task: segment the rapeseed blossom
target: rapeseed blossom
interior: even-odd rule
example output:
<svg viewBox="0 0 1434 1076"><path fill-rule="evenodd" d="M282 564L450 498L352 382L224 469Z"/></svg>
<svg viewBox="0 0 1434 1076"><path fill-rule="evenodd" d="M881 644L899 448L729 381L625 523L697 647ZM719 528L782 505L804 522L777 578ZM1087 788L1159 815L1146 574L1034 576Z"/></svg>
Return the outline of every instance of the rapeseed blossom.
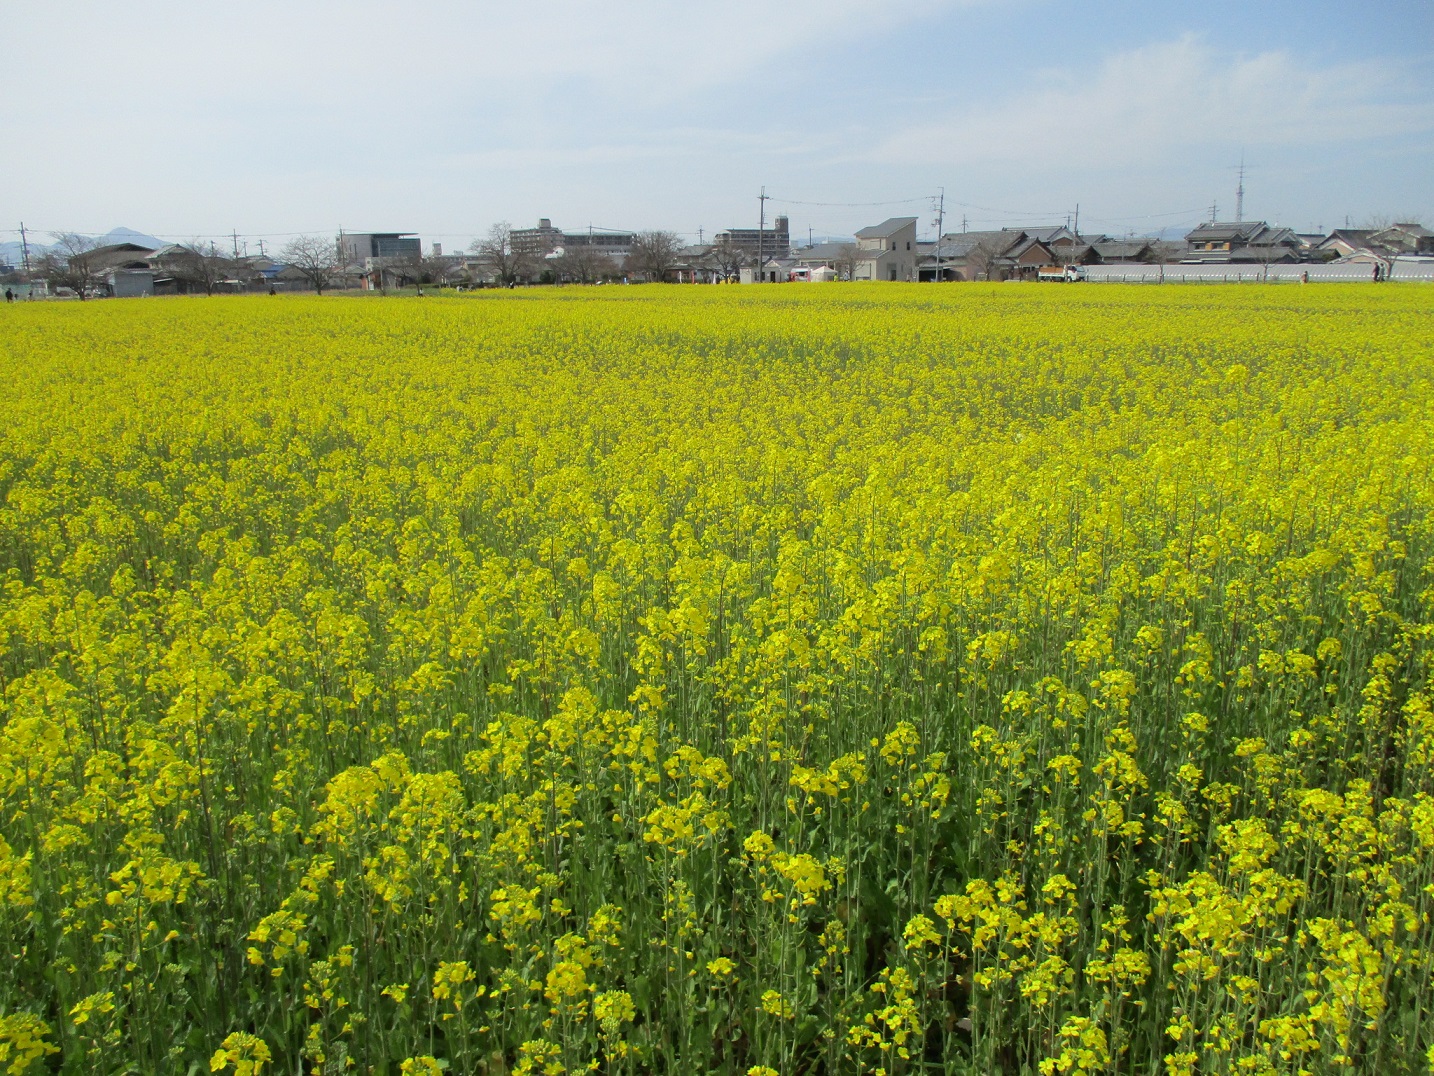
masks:
<svg viewBox="0 0 1434 1076"><path fill-rule="evenodd" d="M0 314L0 952L0 1072L743 1073L1426 1073L1434 1052L1434 451L1433 306L1420 288L1036 289L1033 288L582 289L405 302L342 298L14 305Z"/></svg>

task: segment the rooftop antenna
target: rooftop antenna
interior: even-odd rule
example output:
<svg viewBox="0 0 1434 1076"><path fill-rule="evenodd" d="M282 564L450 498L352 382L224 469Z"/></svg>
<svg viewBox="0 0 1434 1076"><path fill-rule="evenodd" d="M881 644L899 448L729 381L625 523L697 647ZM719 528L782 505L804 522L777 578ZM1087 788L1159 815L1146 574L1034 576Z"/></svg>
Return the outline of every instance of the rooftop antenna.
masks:
<svg viewBox="0 0 1434 1076"><path fill-rule="evenodd" d="M1243 180L1245 172L1245 168L1242 151L1240 164L1238 170L1238 183L1236 195L1236 203L1235 220L1238 223L1243 221L1243 203L1244 193Z"/></svg>

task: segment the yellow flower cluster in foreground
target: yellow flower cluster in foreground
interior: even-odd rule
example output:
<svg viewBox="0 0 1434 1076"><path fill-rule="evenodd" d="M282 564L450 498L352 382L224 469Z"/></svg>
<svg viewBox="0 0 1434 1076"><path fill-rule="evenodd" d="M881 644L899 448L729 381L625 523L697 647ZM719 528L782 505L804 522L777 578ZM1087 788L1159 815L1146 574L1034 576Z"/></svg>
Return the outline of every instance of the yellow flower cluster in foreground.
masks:
<svg viewBox="0 0 1434 1076"><path fill-rule="evenodd" d="M1068 289L975 286L956 288L595 289L435 300L241 298L29 306L0 312L0 1069L7 1073L933 1073L1421 1073L1434 1048L1434 577L1434 302L1419 288Z"/></svg>

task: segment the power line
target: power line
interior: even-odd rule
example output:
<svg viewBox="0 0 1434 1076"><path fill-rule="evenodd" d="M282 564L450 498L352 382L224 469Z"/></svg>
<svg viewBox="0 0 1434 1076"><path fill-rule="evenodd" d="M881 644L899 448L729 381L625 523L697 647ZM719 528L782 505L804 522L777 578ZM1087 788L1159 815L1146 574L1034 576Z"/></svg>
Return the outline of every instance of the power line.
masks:
<svg viewBox="0 0 1434 1076"><path fill-rule="evenodd" d="M930 195L920 197L889 201L865 202L827 202L805 201L778 198L774 196L766 196L766 199L786 205L793 205L846 208L851 207L875 207L893 205L903 205L929 201Z"/></svg>
<svg viewBox="0 0 1434 1076"><path fill-rule="evenodd" d="M1174 217L1186 217L1204 212L1207 207L1197 207L1193 208L1159 213L1114 217L1088 217L1089 220L1107 223L1137 220L1158 219Z"/></svg>

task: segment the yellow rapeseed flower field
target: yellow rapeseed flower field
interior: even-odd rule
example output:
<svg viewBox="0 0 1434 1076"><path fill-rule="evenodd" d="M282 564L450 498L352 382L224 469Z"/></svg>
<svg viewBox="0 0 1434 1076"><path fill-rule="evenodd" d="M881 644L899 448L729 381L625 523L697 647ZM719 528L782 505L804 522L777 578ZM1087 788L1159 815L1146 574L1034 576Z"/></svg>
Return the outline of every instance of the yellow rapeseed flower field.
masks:
<svg viewBox="0 0 1434 1076"><path fill-rule="evenodd" d="M1434 577L1434 293L1416 288L829 287L599 288L439 299L257 298L16 305L0 312L0 1071L7 1073L325 1073L1130 1074L1425 1073L1434 1057Z"/></svg>

